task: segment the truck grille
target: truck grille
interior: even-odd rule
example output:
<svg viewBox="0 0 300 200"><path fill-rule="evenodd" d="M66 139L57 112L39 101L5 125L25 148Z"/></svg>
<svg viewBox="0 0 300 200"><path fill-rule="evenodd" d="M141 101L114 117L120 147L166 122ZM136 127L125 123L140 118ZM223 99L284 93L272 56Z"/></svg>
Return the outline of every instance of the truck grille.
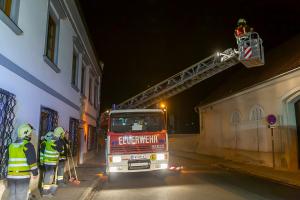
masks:
<svg viewBox="0 0 300 200"><path fill-rule="evenodd" d="M152 152L156 150L152 149L151 145L140 145L138 146L112 146L111 149L111 153L125 154L130 153L139 153L137 152L141 153Z"/></svg>

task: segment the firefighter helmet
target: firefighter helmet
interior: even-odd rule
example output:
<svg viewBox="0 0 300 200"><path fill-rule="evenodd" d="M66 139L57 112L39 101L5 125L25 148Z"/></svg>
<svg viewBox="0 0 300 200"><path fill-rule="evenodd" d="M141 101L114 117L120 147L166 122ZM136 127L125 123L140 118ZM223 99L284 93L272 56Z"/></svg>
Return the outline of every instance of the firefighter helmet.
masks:
<svg viewBox="0 0 300 200"><path fill-rule="evenodd" d="M246 20L244 18L240 18L238 21L237 25L246 24Z"/></svg>
<svg viewBox="0 0 300 200"><path fill-rule="evenodd" d="M17 131L18 135L18 138L23 139L27 137L31 137L30 136L33 130L33 128L29 123L25 123L19 126Z"/></svg>
<svg viewBox="0 0 300 200"><path fill-rule="evenodd" d="M65 133L64 129L61 127L57 127L56 129L55 127L54 134L53 135L58 138L63 137Z"/></svg>
<svg viewBox="0 0 300 200"><path fill-rule="evenodd" d="M49 131L44 137L45 141L46 139L47 141L52 139L54 134L52 133L54 132Z"/></svg>

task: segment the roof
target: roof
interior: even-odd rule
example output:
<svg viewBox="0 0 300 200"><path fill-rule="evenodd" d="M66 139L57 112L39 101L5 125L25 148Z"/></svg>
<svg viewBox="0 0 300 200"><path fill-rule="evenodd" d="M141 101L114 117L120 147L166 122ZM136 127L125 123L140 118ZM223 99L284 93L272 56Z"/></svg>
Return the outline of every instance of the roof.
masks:
<svg viewBox="0 0 300 200"><path fill-rule="evenodd" d="M118 113L142 113L157 112L164 112L160 109L123 109L121 110L113 110L109 113L111 114Z"/></svg>
<svg viewBox="0 0 300 200"><path fill-rule="evenodd" d="M240 65L233 70L231 70L226 74L226 78L222 77L222 82L218 85L212 90L202 97L198 106L203 106L213 102L230 96L254 86L258 85L269 79L273 78L277 76L290 71L296 68L300 67L300 34L279 46L269 51L265 56L265 60L266 62L264 66L252 68L247 68L241 65Z"/></svg>

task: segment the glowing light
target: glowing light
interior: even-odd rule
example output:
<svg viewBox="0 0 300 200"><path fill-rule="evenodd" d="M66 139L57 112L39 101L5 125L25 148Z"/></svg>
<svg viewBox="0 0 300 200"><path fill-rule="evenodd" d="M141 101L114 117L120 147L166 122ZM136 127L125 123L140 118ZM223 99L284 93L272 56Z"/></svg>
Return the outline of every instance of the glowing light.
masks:
<svg viewBox="0 0 300 200"><path fill-rule="evenodd" d="M161 153L158 153L156 156L156 160L165 160L165 154Z"/></svg>
<svg viewBox="0 0 300 200"><path fill-rule="evenodd" d="M161 164L160 168L163 169L167 169L168 168L168 164Z"/></svg>

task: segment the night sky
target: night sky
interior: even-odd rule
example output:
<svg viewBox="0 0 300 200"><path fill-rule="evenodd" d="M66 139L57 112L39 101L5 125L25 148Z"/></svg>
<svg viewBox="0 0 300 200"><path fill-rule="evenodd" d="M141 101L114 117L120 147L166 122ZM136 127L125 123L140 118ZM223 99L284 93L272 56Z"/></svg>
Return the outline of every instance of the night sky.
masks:
<svg viewBox="0 0 300 200"><path fill-rule="evenodd" d="M101 106L103 110L110 108L113 103L118 104L142 91L216 52L235 47L235 39L233 34L237 21L241 17L245 18L250 26L262 37L266 53L283 42L300 33L300 4L296 1L247 1L243 0L237 1L209 1L199 0L195 1L183 0L179 1L175 0L79 0L81 10L86 22L91 39L95 47L97 55L105 63ZM188 131L197 131L197 115L194 111L194 107L211 92L235 71L246 70L242 65L238 65L178 95L167 100L169 113L174 115L177 121L177 130ZM192 126L190 122L194 122L196 126Z"/></svg>

